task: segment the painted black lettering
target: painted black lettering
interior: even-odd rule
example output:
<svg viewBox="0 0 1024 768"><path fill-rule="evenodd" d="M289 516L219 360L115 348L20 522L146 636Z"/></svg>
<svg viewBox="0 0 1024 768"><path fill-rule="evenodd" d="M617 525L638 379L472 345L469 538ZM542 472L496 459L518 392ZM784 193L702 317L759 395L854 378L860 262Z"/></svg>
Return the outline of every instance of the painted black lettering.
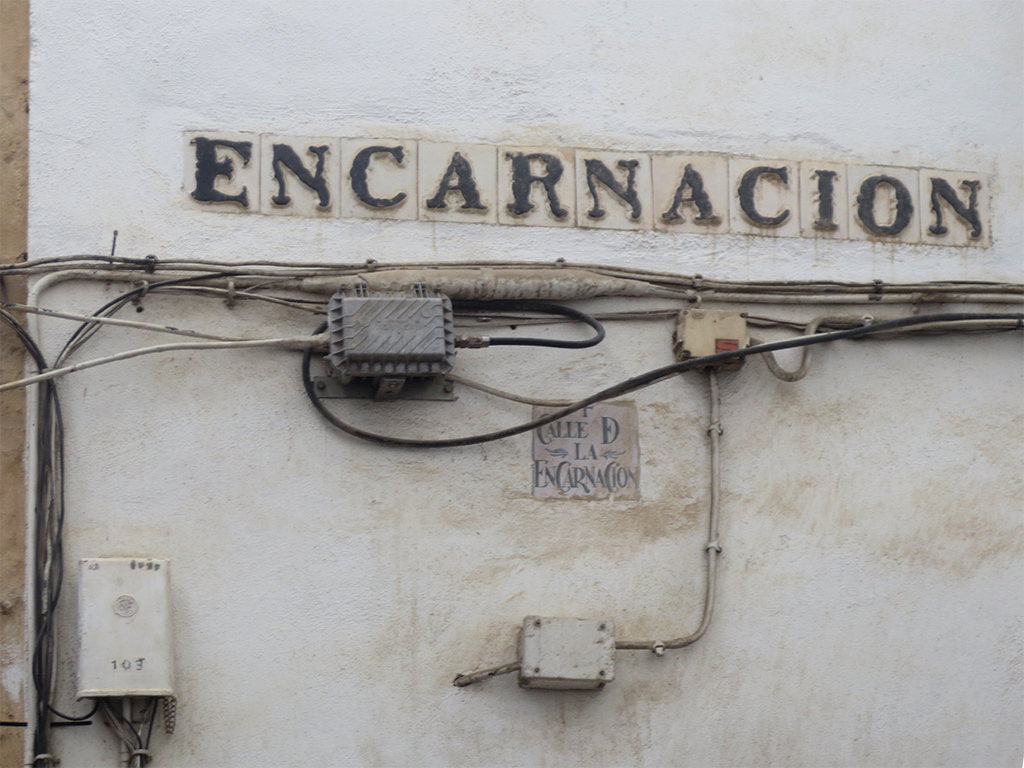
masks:
<svg viewBox="0 0 1024 768"><path fill-rule="evenodd" d="M967 180L961 181L961 187L969 191L969 199L967 205L964 204L946 179L939 177L931 177L931 208L935 216L935 224L929 226L929 232L934 235L941 236L948 233L948 228L943 225L941 199L946 201L952 208L956 215L972 226L970 237L979 238L982 233L982 225L977 206L977 199L980 182L976 180Z"/></svg>
<svg viewBox="0 0 1024 768"><path fill-rule="evenodd" d="M248 209L249 204L246 186L238 195L229 195L214 188L216 180L220 175L231 181L234 173L234 160L230 157L218 158L217 148L230 149L240 157L244 168L250 162L252 151L252 142L242 142L195 137L191 143L195 145L196 167L195 175L196 187L190 194L195 199L202 202L235 202Z"/></svg>
<svg viewBox="0 0 1024 768"><path fill-rule="evenodd" d="M379 154L386 154L392 156L396 164L401 164L404 159L404 148L400 146L393 147L379 146L370 146L359 151L354 157L350 171L351 187L357 198L366 205L375 208L389 208L399 204L408 197L403 191L390 198L380 198L373 196L369 190L367 169L373 156Z"/></svg>
<svg viewBox="0 0 1024 768"><path fill-rule="evenodd" d="M857 199L858 207L858 217L867 230L873 234L893 236L898 235L909 225L914 209L909 189L899 179L883 174L879 174L865 179L861 186ZM896 212L892 223L887 225L879 225L875 217L874 208L878 185L889 185L894 191L896 202Z"/></svg>
<svg viewBox="0 0 1024 768"><path fill-rule="evenodd" d="M526 154L517 152L506 153L506 158L511 160L512 177L511 181L512 187L513 202L507 204L507 209L513 214L519 216L524 215L536 207L530 202L530 191L533 184L540 183L546 192L550 211L557 218L565 218L569 212L560 204L556 187L564 172L562 161L554 155L539 153ZM531 173L531 161L544 162L546 174L538 176Z"/></svg>
<svg viewBox="0 0 1024 768"><path fill-rule="evenodd" d="M664 221L682 221L682 216L679 212L680 206L685 203L693 203L696 207L699 214L693 221L707 225L718 225L722 219L714 213L711 200L704 188L703 178L700 173L693 169L692 164L686 164L680 183L676 190L672 205L661 217ZM690 197L685 197L685 193L688 188L691 192Z"/></svg>
<svg viewBox="0 0 1024 768"><path fill-rule="evenodd" d="M433 209L447 209L446 196L451 191L457 191L462 195L464 203L459 207L464 210L486 210L486 206L481 203L479 192L474 178L471 163L458 152L455 152L434 196L425 203L427 207ZM451 184L454 176L457 180L457 184Z"/></svg>
<svg viewBox="0 0 1024 768"><path fill-rule="evenodd" d="M826 231L839 229L834 219L835 212L834 195L834 182L837 172L830 170L815 170L814 174L818 180L818 216L813 225L814 229Z"/></svg>
<svg viewBox="0 0 1024 768"><path fill-rule="evenodd" d="M318 146L309 146L308 151L317 157L315 171L311 174L292 147L287 144L274 144L272 164L274 177L278 185L278 194L271 198L276 206L286 206L292 199L286 192L286 183L282 166L291 171L304 185L317 192L319 199L319 206L326 209L330 204L330 194L326 178L324 174L325 156L329 149L328 145Z"/></svg>
<svg viewBox="0 0 1024 768"><path fill-rule="evenodd" d="M774 216L765 216L757 210L755 200L755 192L756 186L762 176L769 175L774 176L785 185L788 186L788 168L784 166L776 168L765 166L759 166L750 169L743 174L738 189L739 202L742 210L749 220L758 225L773 227L781 226L789 217L791 212L788 208Z"/></svg>
<svg viewBox="0 0 1024 768"><path fill-rule="evenodd" d="M627 180L625 189L603 162L596 159L585 159L585 163L587 183L594 202L593 207L587 214L591 219L601 219L606 215L606 211L600 207L598 194L595 179L603 184L618 197L631 207L631 218L638 219L642 216L642 207L635 185L636 171L639 164L639 160L619 160L617 165L627 171Z"/></svg>

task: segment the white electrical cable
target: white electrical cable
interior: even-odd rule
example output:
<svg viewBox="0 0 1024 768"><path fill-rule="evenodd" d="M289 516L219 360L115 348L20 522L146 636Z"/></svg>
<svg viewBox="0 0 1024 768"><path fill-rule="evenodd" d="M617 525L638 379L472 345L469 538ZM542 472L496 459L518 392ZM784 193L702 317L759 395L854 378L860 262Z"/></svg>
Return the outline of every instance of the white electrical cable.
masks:
<svg viewBox="0 0 1024 768"><path fill-rule="evenodd" d="M213 334L150 323L95 315L85 315L10 302L0 302L0 307L45 316L90 323L104 324L159 332L176 335L220 341L244 341L248 339Z"/></svg>
<svg viewBox="0 0 1024 768"><path fill-rule="evenodd" d="M521 403L547 407L566 407L577 400L555 400L535 398L511 393L455 374L449 373L446 378L456 383L508 400Z"/></svg>
<svg viewBox="0 0 1024 768"><path fill-rule="evenodd" d="M52 370L1 385L0 392L33 384L64 376L71 373L105 364L150 354L181 350L233 349L244 348L270 348L296 350L304 350L311 347L323 347L326 343L326 335L319 336L216 342L187 342L166 344L134 349Z"/></svg>
<svg viewBox="0 0 1024 768"><path fill-rule="evenodd" d="M720 443L723 432L721 425L721 398L717 370L709 367L710 405L710 423L707 430L711 443L710 502L708 530L708 541L705 547L707 558L706 592L702 616L698 629L689 635L666 641L616 641L616 650L649 650L660 656L667 650L686 647L698 641L706 632L711 622L715 606L717 578L717 559L722 550L719 539L719 514L721 494Z"/></svg>

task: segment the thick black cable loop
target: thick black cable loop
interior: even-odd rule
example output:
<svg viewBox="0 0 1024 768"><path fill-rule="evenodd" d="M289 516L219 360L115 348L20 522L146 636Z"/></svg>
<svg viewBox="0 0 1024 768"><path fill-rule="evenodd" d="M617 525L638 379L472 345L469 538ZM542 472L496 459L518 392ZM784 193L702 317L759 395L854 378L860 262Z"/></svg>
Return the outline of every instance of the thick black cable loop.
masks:
<svg viewBox="0 0 1024 768"><path fill-rule="evenodd" d="M302 365L302 376L306 394L315 408L335 427L357 438L384 445L417 448L451 448L485 443L524 433L567 416L589 405L623 395L650 385L668 377L727 361L761 353L867 336L909 326L971 320L1016 320L1019 327L1024 327L1024 313L938 313L900 318L844 330L799 337L696 358L654 369L599 391L585 398L545 416L514 426L487 433L456 438L429 440L399 437L372 432L347 423L326 408L316 391L310 373L313 349L304 350ZM324 322L314 333L322 333L328 325Z"/></svg>
<svg viewBox="0 0 1024 768"><path fill-rule="evenodd" d="M605 338L606 333L602 324L591 316L571 307L544 302L526 300L504 301L473 301L459 300L453 302L453 311L526 311L560 315L578 320L588 325L596 331L596 335L584 340L566 340L531 337L500 337L488 336L490 346L534 346L573 349L587 348L597 345Z"/></svg>

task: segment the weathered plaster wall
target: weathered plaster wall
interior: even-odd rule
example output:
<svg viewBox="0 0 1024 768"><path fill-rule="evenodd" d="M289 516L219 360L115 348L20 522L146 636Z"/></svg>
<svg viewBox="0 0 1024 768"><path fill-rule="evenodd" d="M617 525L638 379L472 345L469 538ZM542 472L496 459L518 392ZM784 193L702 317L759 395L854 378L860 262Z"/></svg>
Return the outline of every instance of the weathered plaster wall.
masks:
<svg viewBox="0 0 1024 768"><path fill-rule="evenodd" d="M530 498L530 439L431 453L389 450L352 441L326 427L302 396L294 354L243 352L168 355L75 374L63 385L68 433L68 557L154 555L172 559L180 708L176 735L156 742L160 765L785 765L1011 765L1021 761L1021 432L1024 422L1019 335L845 343L816 351L813 373L795 386L776 381L757 360L724 379L724 556L717 619L699 645L658 659L647 653L618 654L616 681L599 693L528 692L506 677L463 690L449 685L454 673L511 659L517 625L526 614L609 617L630 637L689 632L700 611L706 507L706 385L697 377L638 392L644 498L635 502L543 502ZM51 2L34 5L30 249L34 257L106 251L117 228L119 255L316 261L506 259L600 262L742 279L1022 280L1022 18L1019 4L450 3L445 5ZM214 215L187 210L181 201L181 132L196 129L680 150L976 170L993 174L993 246L987 250L451 224ZM491 350L460 352L458 372L511 389L551 395L580 394L671 360L669 323L616 323L603 346L582 352ZM426 435L516 423L527 409L465 392L457 404L359 407L364 424ZM247 335L309 332L314 321L281 310L151 295L140 318ZM114 740L99 726L56 734L64 766L114 764ZM115 294L113 288L74 283L48 293L43 304L90 311ZM61 702L72 708L76 608L63 605ZM108 331L81 353L92 357L149 340L146 334ZM69 327L47 319L40 327L47 350L57 349ZM818 310L761 310L806 319Z"/></svg>

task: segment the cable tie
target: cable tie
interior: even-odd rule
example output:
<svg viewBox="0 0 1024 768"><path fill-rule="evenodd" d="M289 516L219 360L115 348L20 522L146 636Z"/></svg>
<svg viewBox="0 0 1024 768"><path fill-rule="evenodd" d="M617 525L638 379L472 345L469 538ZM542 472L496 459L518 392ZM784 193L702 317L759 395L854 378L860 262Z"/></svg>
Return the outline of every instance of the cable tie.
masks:
<svg viewBox="0 0 1024 768"><path fill-rule="evenodd" d="M722 548L720 545L718 539L708 542L705 548L706 551L714 550L718 553L722 553Z"/></svg>

